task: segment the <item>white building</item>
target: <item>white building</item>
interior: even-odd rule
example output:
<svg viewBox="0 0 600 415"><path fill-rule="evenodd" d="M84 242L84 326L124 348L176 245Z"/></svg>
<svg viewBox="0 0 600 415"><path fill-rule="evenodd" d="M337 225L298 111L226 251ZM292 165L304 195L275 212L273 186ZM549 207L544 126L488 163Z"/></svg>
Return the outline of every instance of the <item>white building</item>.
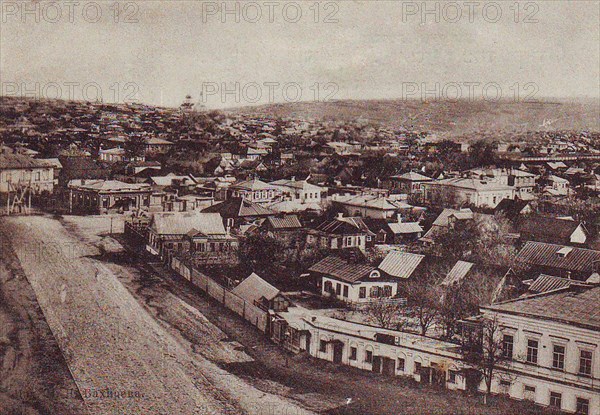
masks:
<svg viewBox="0 0 600 415"><path fill-rule="evenodd" d="M418 382L437 385L454 390L465 390L466 382L461 373L463 366L459 345L453 344L414 334L384 329L312 314L307 310L300 307L291 307L288 312L277 313L277 317L284 319L289 328L289 336L281 342L292 351L306 351L316 358L350 366L358 369L371 371L392 377L399 376L409 377Z"/></svg>
<svg viewBox="0 0 600 415"><path fill-rule="evenodd" d="M281 190L283 201L293 203L288 203L288 205L297 205L295 210L298 211L305 210L304 207L319 210L321 209L321 204L326 197L327 188L318 186L310 183L306 180L297 180L293 176L290 180L284 179L271 182L270 185L277 187Z"/></svg>
<svg viewBox="0 0 600 415"><path fill-rule="evenodd" d="M502 371L507 375L494 380L491 392L509 394L512 398L531 400L541 405L550 406L563 411L585 415L600 415L600 287L586 288L572 286L505 302L482 308L483 315L497 317L502 330L505 353L512 359L507 369Z"/></svg>
<svg viewBox="0 0 600 415"><path fill-rule="evenodd" d="M450 178L422 184L425 188L425 198L434 203L453 206L468 205L484 208L494 208L504 199L515 199L515 188L507 185L486 180L467 178Z"/></svg>
<svg viewBox="0 0 600 415"><path fill-rule="evenodd" d="M377 268L365 263L354 263L333 255L325 258L314 265L307 271L315 278L323 296L332 296L342 301L354 303L363 303L386 298L390 298L397 294L398 290L398 279L383 275Z"/></svg>

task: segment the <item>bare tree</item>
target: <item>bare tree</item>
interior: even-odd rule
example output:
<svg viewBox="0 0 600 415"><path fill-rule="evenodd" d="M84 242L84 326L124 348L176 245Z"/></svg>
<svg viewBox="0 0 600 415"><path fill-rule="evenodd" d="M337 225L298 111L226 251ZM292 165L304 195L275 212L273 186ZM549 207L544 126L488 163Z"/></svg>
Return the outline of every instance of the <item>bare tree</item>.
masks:
<svg viewBox="0 0 600 415"><path fill-rule="evenodd" d="M482 376L486 386L486 392L484 396L484 401L487 405L487 399L491 391L492 382L494 378L501 375L497 373L499 368L506 366L511 357L506 354L504 348L502 330L500 326L496 314L492 317L484 317L479 321L478 334L475 338L476 344L472 344L465 348L465 359Z"/></svg>
<svg viewBox="0 0 600 415"><path fill-rule="evenodd" d="M382 299L380 300L376 300L369 303L364 310L368 317L368 318L373 320L384 329L400 329L404 324L402 317L403 307L398 301Z"/></svg>
<svg viewBox="0 0 600 415"><path fill-rule="evenodd" d="M404 288L409 304L409 316L417 320L420 329L421 335L425 336L431 327L438 319L440 315L441 298L443 293L441 288L439 282L443 273L439 264L430 266L424 274L416 278L412 278L405 284Z"/></svg>

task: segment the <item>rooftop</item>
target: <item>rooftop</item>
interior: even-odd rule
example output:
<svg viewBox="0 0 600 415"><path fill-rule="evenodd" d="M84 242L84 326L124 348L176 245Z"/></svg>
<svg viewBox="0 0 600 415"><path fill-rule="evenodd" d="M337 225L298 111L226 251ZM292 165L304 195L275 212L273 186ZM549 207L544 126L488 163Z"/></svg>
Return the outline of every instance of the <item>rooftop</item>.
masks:
<svg viewBox="0 0 600 415"><path fill-rule="evenodd" d="M425 257L424 255L398 251L390 251L381 263L378 268L382 271L391 276L405 279L410 277Z"/></svg>
<svg viewBox="0 0 600 415"><path fill-rule="evenodd" d="M600 251L566 246L532 241L527 241L517 256L517 260L532 265L543 266L578 272L590 273L594 272L594 265L600 261Z"/></svg>
<svg viewBox="0 0 600 415"><path fill-rule="evenodd" d="M369 275L375 268L369 264L352 262L346 260L336 255L332 255L327 257L310 267L308 271L310 272L328 275L340 280L353 283Z"/></svg>
<svg viewBox="0 0 600 415"><path fill-rule="evenodd" d="M150 228L160 235L183 235L190 234L190 236L195 236L202 234L207 236L212 235L224 235L226 234L220 214L216 213L204 213L194 211L190 212L163 212L155 213L150 224Z"/></svg>
<svg viewBox="0 0 600 415"><path fill-rule="evenodd" d="M232 292L243 299L252 304L264 297L269 301L276 297L280 292L280 291L256 274L252 273L249 277L243 280L240 284L233 288Z"/></svg>
<svg viewBox="0 0 600 415"><path fill-rule="evenodd" d="M600 287L587 288L575 287L569 287L504 302L481 308L494 311L546 319L574 325L600 332L600 308L598 304L600 300Z"/></svg>

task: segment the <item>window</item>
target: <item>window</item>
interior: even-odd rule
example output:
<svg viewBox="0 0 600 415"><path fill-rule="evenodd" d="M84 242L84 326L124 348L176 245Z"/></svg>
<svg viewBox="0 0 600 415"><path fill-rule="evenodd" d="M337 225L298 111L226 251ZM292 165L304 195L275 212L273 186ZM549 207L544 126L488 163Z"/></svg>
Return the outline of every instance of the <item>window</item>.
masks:
<svg viewBox="0 0 600 415"><path fill-rule="evenodd" d="M387 285L383 287L383 296L387 298L388 297L392 297L392 286L389 286Z"/></svg>
<svg viewBox="0 0 600 415"><path fill-rule="evenodd" d="M360 287L359 290L359 298L366 298L366 287Z"/></svg>
<svg viewBox="0 0 600 415"><path fill-rule="evenodd" d="M373 359L373 352L368 350L365 353L365 362L368 363L372 363Z"/></svg>
<svg viewBox="0 0 600 415"><path fill-rule="evenodd" d="M333 285L331 281L326 281L324 285L324 291L327 293L333 293Z"/></svg>
<svg viewBox="0 0 600 415"><path fill-rule="evenodd" d="M372 298L376 298L380 297L380 287L376 286L372 287L371 288L370 293L370 297Z"/></svg>
<svg viewBox="0 0 600 415"><path fill-rule="evenodd" d="M526 400L531 401L535 401L535 393L536 389L534 386L524 385L524 391L523 398Z"/></svg>
<svg viewBox="0 0 600 415"><path fill-rule="evenodd" d="M537 364L538 360L538 348L539 342L536 340L529 339L527 345L527 362L530 363Z"/></svg>
<svg viewBox="0 0 600 415"><path fill-rule="evenodd" d="M562 406L562 394L555 392L550 392L550 407L555 408L560 410Z"/></svg>
<svg viewBox="0 0 600 415"><path fill-rule="evenodd" d="M320 340L320 344L319 351L324 353L325 352L327 351L327 342L324 340Z"/></svg>
<svg viewBox="0 0 600 415"><path fill-rule="evenodd" d="M349 359L352 360L357 360L357 348L355 347L351 347L350 350L350 354Z"/></svg>
<svg viewBox="0 0 600 415"><path fill-rule="evenodd" d="M403 358L398 358L398 370L404 372L405 370L405 359Z"/></svg>
<svg viewBox="0 0 600 415"><path fill-rule="evenodd" d="M504 380L500 380L499 385L499 393L504 394L509 394L510 389L511 385L511 382L509 381Z"/></svg>
<svg viewBox="0 0 600 415"><path fill-rule="evenodd" d="M564 368L565 354L565 346L555 345L553 347L553 356L552 367L556 369L560 369L563 370Z"/></svg>
<svg viewBox="0 0 600 415"><path fill-rule="evenodd" d="M344 285L343 290L343 296L347 298L348 298L349 294L349 287L346 285Z"/></svg>
<svg viewBox="0 0 600 415"><path fill-rule="evenodd" d="M503 356L508 359L512 359L513 355L514 337L511 335L506 335L506 333L503 337L502 349L503 351Z"/></svg>
<svg viewBox="0 0 600 415"><path fill-rule="evenodd" d="M414 373L416 374L420 374L422 365L420 362L415 362L414 369Z"/></svg>
<svg viewBox="0 0 600 415"><path fill-rule="evenodd" d="M589 400L587 399L577 397L576 402L576 414L579 415L589 415Z"/></svg>
<svg viewBox="0 0 600 415"><path fill-rule="evenodd" d="M448 382L452 384L456 384L457 382L457 380L458 372L454 370L449 370L449 378Z"/></svg>
<svg viewBox="0 0 600 415"><path fill-rule="evenodd" d="M580 351L580 355L579 374L582 375L589 376L591 375L592 367L592 352L587 350L582 350Z"/></svg>
<svg viewBox="0 0 600 415"><path fill-rule="evenodd" d="M342 284L338 283L336 285L336 295L340 295L341 293L341 285Z"/></svg>

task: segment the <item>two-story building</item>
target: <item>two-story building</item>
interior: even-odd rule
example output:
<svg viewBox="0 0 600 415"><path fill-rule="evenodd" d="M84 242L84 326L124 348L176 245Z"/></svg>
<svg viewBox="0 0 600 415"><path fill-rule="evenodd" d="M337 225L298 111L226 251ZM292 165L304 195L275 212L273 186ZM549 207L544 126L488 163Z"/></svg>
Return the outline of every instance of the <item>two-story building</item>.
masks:
<svg viewBox="0 0 600 415"><path fill-rule="evenodd" d="M562 411L584 415L600 415L600 306L600 287L590 288L572 285L568 287L491 305L480 309L486 317L497 319L502 332L503 351L510 362L499 371L504 375L493 379L491 392L505 394L513 398L527 400Z"/></svg>
<svg viewBox="0 0 600 415"><path fill-rule="evenodd" d="M18 186L28 186L35 195L44 192L53 192L54 188L54 168L52 164L44 161L31 158L23 155L11 153L0 153L0 193L7 193L10 191L15 191Z"/></svg>
<svg viewBox="0 0 600 415"><path fill-rule="evenodd" d="M266 183L256 178L255 179L244 181L231 185L228 190L228 196L234 198L242 198L254 203L267 204L272 203L281 198L282 191L280 187L276 185Z"/></svg>
<svg viewBox="0 0 600 415"><path fill-rule="evenodd" d="M364 252L369 244L375 243L373 239L375 235L370 231L368 227L360 217L344 217L342 213L335 218L330 220L326 220L307 229L307 244L329 249L334 250L353 248L357 248Z"/></svg>

